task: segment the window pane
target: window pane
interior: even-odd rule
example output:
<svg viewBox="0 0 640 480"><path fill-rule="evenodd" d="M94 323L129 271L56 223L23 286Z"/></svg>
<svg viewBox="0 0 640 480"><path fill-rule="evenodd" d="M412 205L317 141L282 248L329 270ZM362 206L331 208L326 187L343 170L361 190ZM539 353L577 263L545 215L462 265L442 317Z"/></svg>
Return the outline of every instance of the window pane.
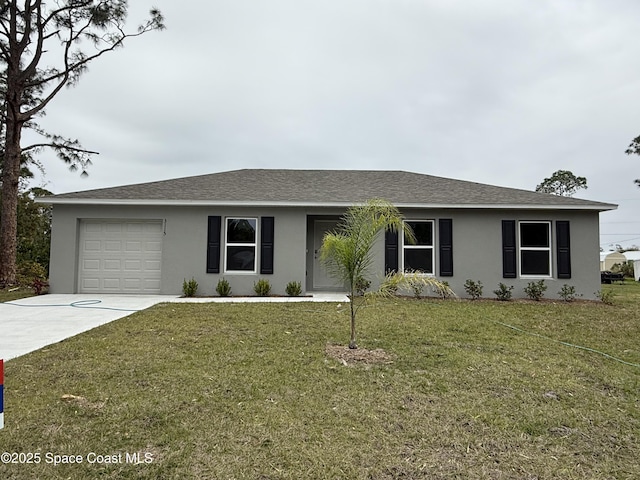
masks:
<svg viewBox="0 0 640 480"><path fill-rule="evenodd" d="M413 230L414 234L416 238L416 245L420 245L433 246L433 222L406 222Z"/></svg>
<svg viewBox="0 0 640 480"><path fill-rule="evenodd" d="M226 271L255 271L255 247L239 246L228 246L227 248Z"/></svg>
<svg viewBox="0 0 640 480"><path fill-rule="evenodd" d="M227 243L255 243L256 235L256 219L227 219Z"/></svg>
<svg viewBox="0 0 640 480"><path fill-rule="evenodd" d="M549 251L521 251L521 275L550 275L549 260Z"/></svg>
<svg viewBox="0 0 640 480"><path fill-rule="evenodd" d="M433 273L433 268L432 249L419 249L413 248L404 250L404 267L405 271L417 271L425 273Z"/></svg>
<svg viewBox="0 0 640 480"><path fill-rule="evenodd" d="M549 247L549 223L520 223L520 243L522 247Z"/></svg>

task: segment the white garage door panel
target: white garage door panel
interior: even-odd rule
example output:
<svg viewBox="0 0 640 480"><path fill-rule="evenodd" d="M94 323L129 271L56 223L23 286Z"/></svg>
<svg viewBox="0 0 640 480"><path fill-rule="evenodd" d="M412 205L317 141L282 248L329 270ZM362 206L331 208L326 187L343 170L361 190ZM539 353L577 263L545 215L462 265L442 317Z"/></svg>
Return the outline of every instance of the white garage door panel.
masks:
<svg viewBox="0 0 640 480"><path fill-rule="evenodd" d="M88 240L84 241L84 248L86 252L92 251L99 252L101 249L101 242L99 241L93 241Z"/></svg>
<svg viewBox="0 0 640 480"><path fill-rule="evenodd" d="M98 259L85 259L87 258L83 259L83 267L85 271L91 271L98 272L100 269L100 260Z"/></svg>
<svg viewBox="0 0 640 480"><path fill-rule="evenodd" d="M141 252L142 250L142 243L139 241L127 241L125 245L125 250L128 252Z"/></svg>
<svg viewBox="0 0 640 480"><path fill-rule="evenodd" d="M125 291L137 291L141 290L142 286L142 283L140 279L138 279L126 278L125 280L124 278L124 283L123 287Z"/></svg>
<svg viewBox="0 0 640 480"><path fill-rule="evenodd" d="M108 252L114 252L118 253L122 252L122 242L118 240L106 240L104 244L104 250Z"/></svg>
<svg viewBox="0 0 640 480"><path fill-rule="evenodd" d="M157 252L161 251L162 246L161 242L151 241L147 241L146 243L145 241L146 250L149 251L153 251Z"/></svg>
<svg viewBox="0 0 640 480"><path fill-rule="evenodd" d="M121 282L119 278L104 278L102 283L105 291L111 291L111 292L115 291L119 292L121 289Z"/></svg>
<svg viewBox="0 0 640 480"><path fill-rule="evenodd" d="M142 267L142 261L140 260L136 260L126 259L124 263L124 270L129 271L139 271Z"/></svg>
<svg viewBox="0 0 640 480"><path fill-rule="evenodd" d="M127 220L115 221L93 220L82 220L80 224L79 292L84 293L131 293L160 294L161 265L163 232L162 221L147 221Z"/></svg>
<svg viewBox="0 0 640 480"><path fill-rule="evenodd" d="M121 265L121 261L118 259L105 259L104 264L104 270L107 271L115 271L119 272L122 268Z"/></svg>
<svg viewBox="0 0 640 480"><path fill-rule="evenodd" d="M123 226L123 224L119 223L109 223L104 226L104 230L109 233L118 233L122 232Z"/></svg>
<svg viewBox="0 0 640 480"><path fill-rule="evenodd" d="M81 291L97 291L97 290L100 286L100 284L97 278L93 278L95 279L84 279L82 284L81 287Z"/></svg>

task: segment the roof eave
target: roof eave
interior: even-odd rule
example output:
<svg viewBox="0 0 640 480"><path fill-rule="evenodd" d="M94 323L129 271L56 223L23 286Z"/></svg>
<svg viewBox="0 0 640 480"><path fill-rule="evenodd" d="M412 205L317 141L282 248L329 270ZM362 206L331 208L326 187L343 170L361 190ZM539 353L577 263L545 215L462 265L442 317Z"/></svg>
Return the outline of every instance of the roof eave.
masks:
<svg viewBox="0 0 640 480"><path fill-rule="evenodd" d="M320 202L298 201L231 201L209 200L120 199L40 197L36 199L37 203L56 205L129 206L190 206L203 207L220 206L243 207L334 207L347 208L354 205L354 202ZM473 204L457 203L447 204L425 203L394 203L399 208L425 208L468 209L551 210L579 210L606 211L618 209L616 204L599 203L578 205L542 204Z"/></svg>

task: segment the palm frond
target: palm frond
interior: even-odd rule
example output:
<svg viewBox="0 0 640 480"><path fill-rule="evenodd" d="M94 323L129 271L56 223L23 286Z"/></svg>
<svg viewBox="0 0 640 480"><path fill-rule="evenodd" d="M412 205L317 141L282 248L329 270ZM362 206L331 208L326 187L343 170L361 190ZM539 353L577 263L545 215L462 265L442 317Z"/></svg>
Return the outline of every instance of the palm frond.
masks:
<svg viewBox="0 0 640 480"><path fill-rule="evenodd" d="M389 272L385 277L381 284L378 292L380 296L391 296L402 290L410 291L414 285L419 285L431 288L437 295L446 298L457 298L455 292L445 283L439 280L434 277L417 272Z"/></svg>

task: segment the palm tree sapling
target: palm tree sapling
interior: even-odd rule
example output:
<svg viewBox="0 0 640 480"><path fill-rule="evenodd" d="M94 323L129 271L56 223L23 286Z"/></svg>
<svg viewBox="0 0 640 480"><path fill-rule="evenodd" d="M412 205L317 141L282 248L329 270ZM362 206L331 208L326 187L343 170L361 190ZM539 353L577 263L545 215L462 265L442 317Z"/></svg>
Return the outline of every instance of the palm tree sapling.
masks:
<svg viewBox="0 0 640 480"><path fill-rule="evenodd" d="M356 339L356 316L359 309L365 302L367 294L363 285L367 285L368 279L371 273L371 267L374 262L373 247L382 232L389 230L403 232L407 241L414 243L415 239L413 232L407 224L403 222L403 217L397 208L387 201L380 199L371 199L364 204L350 207L342 218L335 230L325 234L320 252L320 257L329 274L335 278L343 281L348 291L347 295L350 301L351 329L349 348L353 349L357 348Z"/></svg>

